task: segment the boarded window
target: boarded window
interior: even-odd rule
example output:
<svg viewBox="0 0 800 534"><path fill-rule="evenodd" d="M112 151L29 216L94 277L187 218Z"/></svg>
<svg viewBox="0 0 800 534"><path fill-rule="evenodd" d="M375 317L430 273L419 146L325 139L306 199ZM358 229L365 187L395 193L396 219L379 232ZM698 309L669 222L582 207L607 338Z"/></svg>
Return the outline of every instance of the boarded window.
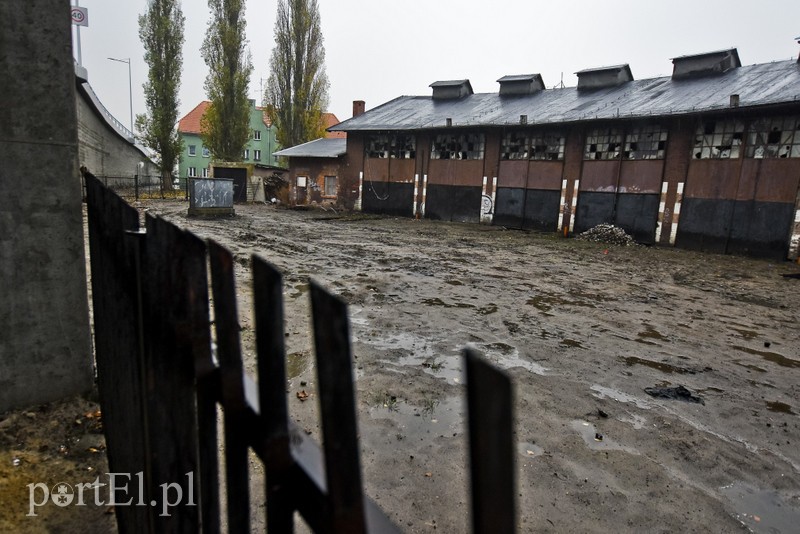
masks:
<svg viewBox="0 0 800 534"><path fill-rule="evenodd" d="M613 128L606 128L604 129L595 129L588 134L586 141L584 159L587 160L605 160L620 159L622 152L622 148L623 136L621 130Z"/></svg>
<svg viewBox="0 0 800 534"><path fill-rule="evenodd" d="M477 160L482 160L484 156L484 134L465 133L463 134L440 134L436 136L432 144L431 153L431 159L438 159Z"/></svg>
<svg viewBox="0 0 800 534"><path fill-rule="evenodd" d="M625 143L623 153L623 158L632 160L645 159L664 159L668 132L657 125L648 125L643 127L632 128L625 137Z"/></svg>
<svg viewBox="0 0 800 534"><path fill-rule="evenodd" d="M366 156L369 158L385 158L408 159L415 159L415 138L413 135L401 134L377 134L369 137L366 147Z"/></svg>
<svg viewBox="0 0 800 534"><path fill-rule="evenodd" d="M694 145L692 149L692 158L697 159L734 159L739 157L743 138L744 127L741 122L732 120L724 121L704 121L699 124L696 133Z"/></svg>
<svg viewBox="0 0 800 534"><path fill-rule="evenodd" d="M764 119L752 123L748 131L746 157L753 158L793 158L800 157L800 116Z"/></svg>
<svg viewBox="0 0 800 534"><path fill-rule="evenodd" d="M329 197L335 197L337 194L337 183L338 181L336 176L324 176L324 196Z"/></svg>

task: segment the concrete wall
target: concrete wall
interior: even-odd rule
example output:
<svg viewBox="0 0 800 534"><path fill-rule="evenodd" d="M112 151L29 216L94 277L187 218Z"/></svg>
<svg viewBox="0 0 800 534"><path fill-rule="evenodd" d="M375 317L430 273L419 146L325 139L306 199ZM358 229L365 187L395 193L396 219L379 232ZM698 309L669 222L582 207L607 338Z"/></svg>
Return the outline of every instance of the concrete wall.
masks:
<svg viewBox="0 0 800 534"><path fill-rule="evenodd" d="M156 176L160 174L158 167L148 159L144 153L126 139L103 118L102 113L92 101L90 94L91 89L79 82L76 98L77 106L78 133L79 145L79 166L85 166L94 176L132 178L137 171L137 166L139 162L145 163L139 176Z"/></svg>
<svg viewBox="0 0 800 534"><path fill-rule="evenodd" d="M70 5L62 0L0 0L0 17L5 26L0 36L0 69L15 83L4 83L0 100L0 153L4 156L0 170L0 323L0 412L16 407L44 402L88 390L92 383L92 370L78 158L75 99L75 77L71 50Z"/></svg>

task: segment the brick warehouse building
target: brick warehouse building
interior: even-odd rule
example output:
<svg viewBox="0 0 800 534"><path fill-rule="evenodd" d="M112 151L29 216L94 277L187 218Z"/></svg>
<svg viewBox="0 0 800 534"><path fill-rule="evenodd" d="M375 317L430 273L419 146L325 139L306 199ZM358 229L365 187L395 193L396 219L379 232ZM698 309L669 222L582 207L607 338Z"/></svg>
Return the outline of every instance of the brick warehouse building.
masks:
<svg viewBox="0 0 800 534"><path fill-rule="evenodd" d="M617 224L641 242L716 252L797 259L800 236L800 62L791 60L742 67L736 49L673 58L673 76L635 81L627 64L578 72L578 87L546 89L540 75L505 76L499 79L499 93L474 94L468 79L432 83L432 96L402 96L330 128L347 133L347 153L340 167L340 201L368 212L467 222L491 222L498 225L558 232L581 232L603 222Z"/></svg>

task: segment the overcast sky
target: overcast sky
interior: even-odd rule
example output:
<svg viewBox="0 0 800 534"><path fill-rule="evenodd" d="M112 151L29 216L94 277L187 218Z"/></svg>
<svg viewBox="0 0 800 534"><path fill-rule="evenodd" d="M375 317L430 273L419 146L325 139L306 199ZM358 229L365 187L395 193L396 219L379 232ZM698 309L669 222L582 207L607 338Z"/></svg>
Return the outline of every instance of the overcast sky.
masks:
<svg viewBox="0 0 800 534"><path fill-rule="evenodd" d="M540 73L549 88L563 81L566 86L577 85L576 70L628 63L636 80L672 74L672 57L736 47L743 65L796 58L800 49L794 38L800 36L800 0L669 0L596 1L424 0L319 0L330 89L330 110L342 121L352 115L352 100L365 100L367 110L402 95L430 95L429 84L438 80L469 79L476 93L498 91L497 79L505 75ZM134 114L145 112L142 86L148 75L138 34L138 16L146 10L147 0L78 0L79 6L88 8L89 27L81 28L82 58L92 86L110 112L127 126L130 120L127 66L106 58L131 58ZM184 0L181 5L186 18L183 72L180 93L180 117L206 98L203 85L208 70L199 52L208 23L207 0ZM277 0L246 0L247 37L254 67L249 96L260 101L261 80L268 76L268 62L274 43L273 35Z"/></svg>

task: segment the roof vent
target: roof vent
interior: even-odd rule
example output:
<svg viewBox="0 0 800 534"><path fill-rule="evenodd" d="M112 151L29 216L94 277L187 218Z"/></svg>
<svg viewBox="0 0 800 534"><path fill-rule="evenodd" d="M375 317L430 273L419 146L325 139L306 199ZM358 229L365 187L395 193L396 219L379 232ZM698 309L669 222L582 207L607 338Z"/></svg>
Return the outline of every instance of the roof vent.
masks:
<svg viewBox="0 0 800 534"><path fill-rule="evenodd" d="M441 81L434 82L430 86L433 90L433 100L458 99L474 94L470 83L468 79L463 80Z"/></svg>
<svg viewBox="0 0 800 534"><path fill-rule="evenodd" d="M611 87L617 86L634 80L628 63L614 66L596 68L579 71L575 73L578 77L578 90L587 90Z"/></svg>
<svg viewBox="0 0 800 534"><path fill-rule="evenodd" d="M722 74L734 68L739 68L741 64L736 47L730 49L717 51L693 55L680 56L672 59L673 67L672 79L681 79Z"/></svg>
<svg viewBox="0 0 800 534"><path fill-rule="evenodd" d="M529 74L527 75L511 75L505 76L497 80L500 84L500 89L499 94L503 96L510 95L528 95L533 94L544 89L544 85L543 80L540 74Z"/></svg>

